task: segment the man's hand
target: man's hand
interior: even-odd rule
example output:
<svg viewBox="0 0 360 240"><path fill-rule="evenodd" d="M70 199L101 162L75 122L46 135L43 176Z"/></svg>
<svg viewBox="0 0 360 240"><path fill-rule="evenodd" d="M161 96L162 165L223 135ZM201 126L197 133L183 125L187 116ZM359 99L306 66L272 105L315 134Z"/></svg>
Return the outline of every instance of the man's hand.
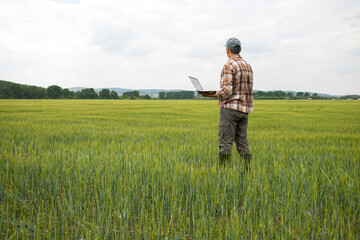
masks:
<svg viewBox="0 0 360 240"><path fill-rule="evenodd" d="M204 97L210 97L217 98L216 93L211 93L205 92L199 93L201 92L197 92L198 94Z"/></svg>

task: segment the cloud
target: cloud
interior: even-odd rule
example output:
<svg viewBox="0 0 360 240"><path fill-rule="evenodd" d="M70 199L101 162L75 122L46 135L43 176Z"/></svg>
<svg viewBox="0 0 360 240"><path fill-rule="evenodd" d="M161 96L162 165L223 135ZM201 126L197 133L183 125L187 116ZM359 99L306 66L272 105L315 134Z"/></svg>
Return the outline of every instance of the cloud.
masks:
<svg viewBox="0 0 360 240"><path fill-rule="evenodd" d="M35 85L49 86L55 84L62 86L111 87L146 88L178 88L193 89L186 76L193 75L199 77L206 88L218 88L220 70L227 59L223 45L229 37L238 37L242 43L242 56L251 63L255 72L255 88L264 90L283 89L337 93L360 93L360 81L353 81L360 78L360 45L358 39L360 39L359 23L360 3L354 0L339 1L311 0L288 1L284 0L267 1L263 0L247 1L227 0L223 1L211 0L182 1L170 0L135 0L131 1L97 0L40 0L34 1L14 0L0 2L0 13L2 17L0 24L0 78Z"/></svg>
<svg viewBox="0 0 360 240"><path fill-rule="evenodd" d="M109 25L105 25L107 26L101 26L96 29L94 35L91 40L90 42L93 44L100 46L106 51L112 52L114 53L121 52L127 49L132 41L134 41L137 37L135 33L129 29L126 29L119 26Z"/></svg>
<svg viewBox="0 0 360 240"><path fill-rule="evenodd" d="M49 1L54 1L61 4L79 4L81 0L51 0Z"/></svg>

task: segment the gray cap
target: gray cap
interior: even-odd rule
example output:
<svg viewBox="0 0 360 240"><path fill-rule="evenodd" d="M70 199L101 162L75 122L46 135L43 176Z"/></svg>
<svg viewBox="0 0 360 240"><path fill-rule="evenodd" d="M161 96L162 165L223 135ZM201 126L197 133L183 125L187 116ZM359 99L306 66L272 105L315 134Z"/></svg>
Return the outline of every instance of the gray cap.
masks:
<svg viewBox="0 0 360 240"><path fill-rule="evenodd" d="M231 38L229 39L228 39L225 46L231 50L239 50L241 47L241 45L240 41L236 38Z"/></svg>

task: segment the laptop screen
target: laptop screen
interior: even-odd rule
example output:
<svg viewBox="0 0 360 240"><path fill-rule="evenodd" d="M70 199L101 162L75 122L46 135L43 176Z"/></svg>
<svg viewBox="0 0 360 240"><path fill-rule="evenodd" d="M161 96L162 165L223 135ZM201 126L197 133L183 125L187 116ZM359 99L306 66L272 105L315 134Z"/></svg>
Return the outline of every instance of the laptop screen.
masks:
<svg viewBox="0 0 360 240"><path fill-rule="evenodd" d="M202 91L203 89L200 83L197 78L196 78L189 76L190 79L193 85L197 91Z"/></svg>

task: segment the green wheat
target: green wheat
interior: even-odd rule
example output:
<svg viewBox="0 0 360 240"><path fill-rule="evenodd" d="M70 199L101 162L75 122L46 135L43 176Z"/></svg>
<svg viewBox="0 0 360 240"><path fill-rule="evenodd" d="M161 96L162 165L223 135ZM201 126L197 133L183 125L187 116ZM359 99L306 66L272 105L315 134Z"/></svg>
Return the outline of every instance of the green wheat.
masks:
<svg viewBox="0 0 360 240"><path fill-rule="evenodd" d="M81 100L0 100L1 133L0 150L0 239L219 239L360 239L360 101L255 101L255 113L249 116L248 138L253 157L250 174L243 174L244 166L233 148L232 166L224 169L218 167L217 125L218 121L217 101L154 101Z"/></svg>

